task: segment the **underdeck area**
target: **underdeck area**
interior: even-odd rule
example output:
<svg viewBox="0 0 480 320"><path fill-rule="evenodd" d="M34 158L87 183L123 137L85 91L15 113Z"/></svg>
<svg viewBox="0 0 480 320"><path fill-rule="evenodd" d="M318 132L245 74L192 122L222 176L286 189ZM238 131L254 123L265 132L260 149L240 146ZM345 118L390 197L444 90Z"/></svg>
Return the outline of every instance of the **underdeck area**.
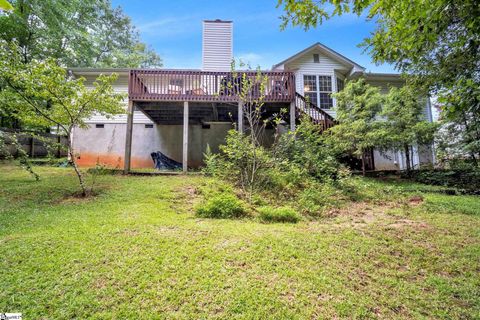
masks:
<svg viewBox="0 0 480 320"><path fill-rule="evenodd" d="M170 143L182 148L181 164L184 172L188 170L189 165L199 165L198 154L202 155L206 146L218 146L224 139L228 130L235 128L242 132L244 128L244 119L242 98L247 94L249 101L262 100L262 117L266 120L278 116L283 108L288 112L284 114L286 121L294 125L295 121L295 104L294 75L289 72L264 72L260 73L247 71L239 72L215 72L176 70L131 70L129 77L129 102L125 146L124 172L129 173L131 164L133 127L133 111L138 110L147 116L155 125L162 138ZM250 85L247 92L241 84L256 83L260 77L264 77L261 85ZM192 148L194 152L195 162L192 158ZM144 144L149 142L140 141Z"/></svg>

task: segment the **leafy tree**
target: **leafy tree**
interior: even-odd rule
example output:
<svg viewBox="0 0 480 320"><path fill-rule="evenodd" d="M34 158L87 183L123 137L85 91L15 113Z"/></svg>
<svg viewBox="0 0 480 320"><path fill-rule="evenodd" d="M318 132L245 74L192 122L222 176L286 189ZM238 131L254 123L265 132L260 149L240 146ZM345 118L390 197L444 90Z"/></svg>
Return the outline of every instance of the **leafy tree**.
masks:
<svg viewBox="0 0 480 320"><path fill-rule="evenodd" d="M411 171L411 158L410 147L413 145L427 145L432 143L437 124L428 121L424 113L426 101L419 96L417 90L408 85L401 88L392 87L386 97L381 113L379 137L381 137L378 145L391 150L400 150L405 152L407 173Z"/></svg>
<svg viewBox="0 0 480 320"><path fill-rule="evenodd" d="M337 101L336 108L335 106L338 124L331 128L327 131L329 144L339 152L344 153L348 152L362 158L362 171L365 175L365 152L370 149L378 145L381 138L379 124L377 118L381 110L384 99L378 88L368 85L363 78L354 81L350 81L341 92L333 94Z"/></svg>
<svg viewBox="0 0 480 320"><path fill-rule="evenodd" d="M0 0L0 9L5 11L9 11L13 10L13 7L12 6L8 1L4 0Z"/></svg>
<svg viewBox="0 0 480 320"><path fill-rule="evenodd" d="M479 167L480 161L480 86L473 81L469 80L459 81L458 85L455 89L455 94L446 93L441 95L438 102L443 106L443 110L441 122L442 126L438 139L440 151L444 153L446 158L456 157L463 158L469 158L471 162L474 166Z"/></svg>
<svg viewBox="0 0 480 320"><path fill-rule="evenodd" d="M96 81L93 88L87 88L84 84L85 78L74 79L68 76L66 70L58 65L54 60L37 61L33 60L28 63L24 63L17 47L1 42L0 51L0 85L3 89L0 93L0 109L6 109L15 110L16 116L27 124L46 127L58 126L62 132L66 135L70 160L78 177L83 196L87 196L87 190L84 178L76 163L76 158L72 146L72 130L76 127L87 127L85 120L96 114L102 114L107 116L124 112L121 102L124 96L114 91L112 84L116 79L116 75L107 76L102 74Z"/></svg>
<svg viewBox="0 0 480 320"><path fill-rule="evenodd" d="M456 124L462 124L465 130L464 140L471 152L472 143L479 138L480 127L478 117L479 112L480 64L480 6L477 0L452 1L448 0L412 0L408 1L388 0L355 0L351 1L317 0L279 0L278 5L284 8L282 28L290 24L294 26L302 26L306 29L317 26L334 16L339 16L345 13L352 12L358 15L366 12L367 19L375 21L377 27L370 37L365 39L361 45L372 55L374 62L379 63L387 62L395 64L397 69L412 76L418 86L422 86L433 95L438 95L439 102L443 104L442 116ZM476 117L470 122L472 116Z"/></svg>
<svg viewBox="0 0 480 320"><path fill-rule="evenodd" d="M28 63L33 59L44 60L50 58L56 59L61 65L72 67L142 67L161 66L161 60L155 52L140 41L138 32L131 23L130 18L125 15L119 6L113 9L109 0L61 1L58 0L16 0L12 2L14 8L12 12L0 15L0 38L9 42L14 40L18 43L23 62Z"/></svg>
<svg viewBox="0 0 480 320"><path fill-rule="evenodd" d="M273 149L275 157L282 160L286 160L302 169L310 176L318 180L323 182L336 179L340 168L340 164L336 159L333 150L326 143L325 135L319 133L321 130L318 125L314 124L309 116L305 114L301 119L300 124L296 127L295 131L282 134L275 144Z"/></svg>

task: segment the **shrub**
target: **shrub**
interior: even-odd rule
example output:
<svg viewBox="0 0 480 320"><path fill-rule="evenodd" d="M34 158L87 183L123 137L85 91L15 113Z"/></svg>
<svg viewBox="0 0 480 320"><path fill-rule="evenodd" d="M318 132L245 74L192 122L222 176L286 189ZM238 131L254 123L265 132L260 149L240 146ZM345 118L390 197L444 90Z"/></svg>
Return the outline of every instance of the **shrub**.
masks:
<svg viewBox="0 0 480 320"><path fill-rule="evenodd" d="M304 117L294 133L290 133L282 135L274 147L274 151L277 157L296 165L309 175L314 178L320 181L327 181L333 179L337 179L339 169L341 168L340 164L336 159L331 147L329 147L325 142L324 134L319 133L319 127L313 123L309 118Z"/></svg>
<svg viewBox="0 0 480 320"><path fill-rule="evenodd" d="M296 223L301 220L300 215L293 209L289 207L282 207L276 208L265 206L258 209L259 213L259 217L262 221L272 223L272 222L291 223Z"/></svg>
<svg viewBox="0 0 480 320"><path fill-rule="evenodd" d="M244 206L242 202L234 195L229 193L221 193L214 196L196 208L197 215L202 217L209 218L217 218L221 219L230 218L238 218L246 215L246 211Z"/></svg>

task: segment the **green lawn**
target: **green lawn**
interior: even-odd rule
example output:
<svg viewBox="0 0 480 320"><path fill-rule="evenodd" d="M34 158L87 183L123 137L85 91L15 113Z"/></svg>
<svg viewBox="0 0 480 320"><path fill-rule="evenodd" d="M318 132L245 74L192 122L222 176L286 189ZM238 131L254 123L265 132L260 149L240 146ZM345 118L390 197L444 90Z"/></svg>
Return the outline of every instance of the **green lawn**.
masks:
<svg viewBox="0 0 480 320"><path fill-rule="evenodd" d="M480 197L454 196L423 192L424 202L354 203L336 212L333 217L293 224L263 224L254 219L232 220L212 220L196 218L192 208L201 196L196 190L207 181L203 176L166 176L144 177L99 176L96 183L99 195L84 201L72 196L77 190L76 180L70 168L36 167L43 180L36 182L24 171L4 163L0 168L0 312L22 312L25 319L148 319L237 318L248 319L371 318L396 319L415 318L480 319ZM418 185L404 184L398 187L391 182L365 181L373 190L392 190L392 201L398 190L418 194Z"/></svg>

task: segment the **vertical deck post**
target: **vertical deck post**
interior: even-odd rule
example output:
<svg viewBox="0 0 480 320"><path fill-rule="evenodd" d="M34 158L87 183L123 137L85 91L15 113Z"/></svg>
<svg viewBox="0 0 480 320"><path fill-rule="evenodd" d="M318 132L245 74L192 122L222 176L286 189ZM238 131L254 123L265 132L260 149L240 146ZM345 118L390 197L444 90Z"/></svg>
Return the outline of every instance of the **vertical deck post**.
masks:
<svg viewBox="0 0 480 320"><path fill-rule="evenodd" d="M131 151L132 143L133 121L133 116L135 107L133 101L129 100L128 105L127 121L126 134L125 146L124 167L124 174L128 174L130 170L131 166Z"/></svg>
<svg viewBox="0 0 480 320"><path fill-rule="evenodd" d="M290 103L290 131L295 131L296 125L295 120L296 122L296 106L295 101L294 101Z"/></svg>
<svg viewBox="0 0 480 320"><path fill-rule="evenodd" d="M243 133L243 105L242 101L239 101L238 104L238 127L237 129L239 133Z"/></svg>
<svg viewBox="0 0 480 320"><path fill-rule="evenodd" d="M183 151L182 162L183 172L187 174L188 166L188 134L189 114L189 105L188 101L184 101L184 109L183 116L184 114L183 121Z"/></svg>

